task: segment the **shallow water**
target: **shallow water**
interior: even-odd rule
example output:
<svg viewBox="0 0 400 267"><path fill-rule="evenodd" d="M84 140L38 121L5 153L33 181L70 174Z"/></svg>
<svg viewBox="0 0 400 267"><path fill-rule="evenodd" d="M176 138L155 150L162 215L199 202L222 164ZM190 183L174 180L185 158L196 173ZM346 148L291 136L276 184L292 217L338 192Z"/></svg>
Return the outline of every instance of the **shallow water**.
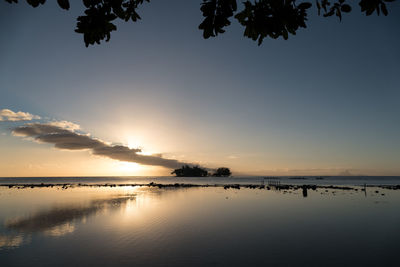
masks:
<svg viewBox="0 0 400 267"><path fill-rule="evenodd" d="M300 190L277 191L262 189L224 189L220 187L196 188L176 188L136 187L76 187L63 190L59 187L49 188L29 188L23 189L0 187L0 266L228 266L398 266L398 252L400 236L400 191L369 187L366 192L350 190L324 189L310 190L305 198Z"/></svg>
<svg viewBox="0 0 400 267"><path fill-rule="evenodd" d="M0 184L47 184L51 183L86 184L145 184L152 182L163 184L181 183L188 184L255 184L268 183L268 181L278 181L284 184L306 184L329 185L400 185L400 176L327 176L323 177L311 176L292 177L286 176L276 177L254 176L215 177L175 177L171 176L145 177L131 177L123 176L121 177L17 177L0 177Z"/></svg>

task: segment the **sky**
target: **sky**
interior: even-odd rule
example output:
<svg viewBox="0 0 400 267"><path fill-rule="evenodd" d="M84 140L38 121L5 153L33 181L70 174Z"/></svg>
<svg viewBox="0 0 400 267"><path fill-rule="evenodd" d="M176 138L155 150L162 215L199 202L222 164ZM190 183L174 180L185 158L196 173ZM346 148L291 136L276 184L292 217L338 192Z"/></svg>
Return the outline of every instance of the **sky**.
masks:
<svg viewBox="0 0 400 267"><path fill-rule="evenodd" d="M400 31L400 6L398 1L390 5L388 17L360 14L358 5L353 5L353 12L340 22L336 17L326 18L318 17L316 9L311 9L307 29L302 29L288 40L265 39L262 45L243 37L243 29L235 20L225 33L215 38L204 40L198 26L201 22L200 1L153 1L140 6L139 13L142 18L139 22L117 23L118 30L112 33L111 41L86 48L81 35L74 32L76 19L84 10L80 1L71 1L71 11L63 11L53 0L35 9L23 2L12 5L0 0L0 22L2 29L0 50L0 176L114 176L169 175L174 167L184 163L197 164L211 169L222 166L229 167L235 175L400 175ZM89 143L77 148L68 147L66 137ZM63 134L63 139L49 141L45 134ZM45 125L54 127L49 133Z"/></svg>

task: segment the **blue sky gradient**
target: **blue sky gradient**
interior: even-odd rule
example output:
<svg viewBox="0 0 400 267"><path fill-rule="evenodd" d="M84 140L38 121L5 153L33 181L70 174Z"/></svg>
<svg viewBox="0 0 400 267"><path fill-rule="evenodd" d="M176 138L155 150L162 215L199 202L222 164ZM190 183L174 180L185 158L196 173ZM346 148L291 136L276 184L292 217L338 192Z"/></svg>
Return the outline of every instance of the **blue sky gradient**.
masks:
<svg viewBox="0 0 400 267"><path fill-rule="evenodd" d="M118 23L118 30L112 33L110 42L86 48L81 35L74 33L76 19L84 8L73 1L71 11L63 11L52 1L34 10L26 4L10 5L2 1L0 5L0 22L2 26L2 40L0 44L0 108L29 112L51 120L65 120L80 124L84 131L110 142L140 146L152 153L161 152L167 157L176 157L214 167L224 165L241 174L289 175L296 174L337 174L348 170L355 174L400 175L400 63L400 33L400 6L398 1L390 5L389 16L364 16L354 4L352 14L344 16L342 23L336 18L318 17L312 7L307 29L300 30L286 41L266 39L261 46L243 37L243 28L234 21L225 34L205 41L197 28L202 19L198 1L154 1L144 4L139 10L142 20L136 23ZM10 135L10 129L19 123L0 122L2 155L16 148L32 150L50 146L27 142ZM12 167L0 166L7 175L13 175ZM145 170L150 173L167 174L168 170ZM56 151L61 159L66 152ZM29 157L20 164L28 164Z"/></svg>

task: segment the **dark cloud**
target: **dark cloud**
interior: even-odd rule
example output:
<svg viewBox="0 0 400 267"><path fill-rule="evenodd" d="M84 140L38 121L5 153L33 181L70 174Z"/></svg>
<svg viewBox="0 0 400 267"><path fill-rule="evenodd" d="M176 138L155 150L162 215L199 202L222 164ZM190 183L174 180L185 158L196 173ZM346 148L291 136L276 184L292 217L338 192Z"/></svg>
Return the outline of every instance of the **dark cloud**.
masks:
<svg viewBox="0 0 400 267"><path fill-rule="evenodd" d="M48 134L56 134L69 133L73 131L71 131L61 127L48 124L33 123L29 123L24 126L17 127L13 129L13 134L20 136L24 136L31 137Z"/></svg>
<svg viewBox="0 0 400 267"><path fill-rule="evenodd" d="M132 149L125 146L116 145L114 146L103 146L94 148L92 152L95 155L103 156L108 157L112 159L117 160L129 162L135 162L140 164L149 165L154 165L161 166L169 168L177 168L185 164L175 160L162 158L161 155L142 155L137 153L142 151L139 149Z"/></svg>
<svg viewBox="0 0 400 267"><path fill-rule="evenodd" d="M190 165L195 165L193 164L189 164L172 159L163 158L161 154L147 155L140 154L141 149L130 148L122 145L111 145L87 135L75 132L75 131L69 128L64 128L53 123L49 124L35 123L31 123L23 126L17 127L12 131L14 135L34 138L38 142L54 144L55 147L60 149L77 150L90 149L93 155L96 155L110 158L116 160L128 162L133 162L145 165L149 165L160 166L168 168L178 168L185 164Z"/></svg>
<svg viewBox="0 0 400 267"><path fill-rule="evenodd" d="M81 135L74 133L59 133L55 134L50 134L40 135L35 138L37 141L41 142L54 144L56 148L73 150L90 149L106 145L100 141L93 139L90 137L85 135Z"/></svg>

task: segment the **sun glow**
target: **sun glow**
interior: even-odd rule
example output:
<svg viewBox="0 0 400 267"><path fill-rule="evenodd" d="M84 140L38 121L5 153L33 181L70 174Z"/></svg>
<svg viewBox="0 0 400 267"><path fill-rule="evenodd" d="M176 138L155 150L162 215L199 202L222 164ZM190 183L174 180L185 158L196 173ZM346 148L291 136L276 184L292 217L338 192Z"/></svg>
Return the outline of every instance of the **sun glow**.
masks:
<svg viewBox="0 0 400 267"><path fill-rule="evenodd" d="M126 175L132 175L136 174L141 171L142 171L143 167L140 164L132 162L117 162L116 167L117 171Z"/></svg>
<svg viewBox="0 0 400 267"><path fill-rule="evenodd" d="M140 138L129 137L125 139L127 139L127 146L131 149L138 149L136 148L142 149L143 146L139 139Z"/></svg>
<svg viewBox="0 0 400 267"><path fill-rule="evenodd" d="M138 152L137 154L149 156L153 155L155 153L152 153L148 151L140 151L142 152Z"/></svg>
<svg viewBox="0 0 400 267"><path fill-rule="evenodd" d="M144 150L143 146L137 140L139 139L130 137L129 139L128 137L127 146L131 149L139 149L143 150L141 152L137 152L137 154L149 156L154 154L156 154L152 152L147 150Z"/></svg>

